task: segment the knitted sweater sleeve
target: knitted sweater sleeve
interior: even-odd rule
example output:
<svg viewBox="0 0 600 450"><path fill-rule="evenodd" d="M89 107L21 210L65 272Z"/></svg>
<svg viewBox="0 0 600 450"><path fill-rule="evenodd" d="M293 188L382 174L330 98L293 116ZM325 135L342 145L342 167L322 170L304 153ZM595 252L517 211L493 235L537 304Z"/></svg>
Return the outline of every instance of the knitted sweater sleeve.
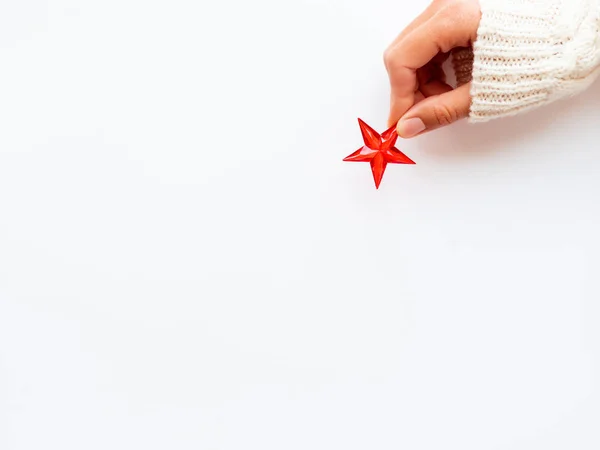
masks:
<svg viewBox="0 0 600 450"><path fill-rule="evenodd" d="M470 62L466 59L472 65L471 84L472 103L470 113L470 122L478 122L516 114L533 109L558 99L578 94L587 88L597 77L600 72L600 0L480 0L482 15Z"/></svg>

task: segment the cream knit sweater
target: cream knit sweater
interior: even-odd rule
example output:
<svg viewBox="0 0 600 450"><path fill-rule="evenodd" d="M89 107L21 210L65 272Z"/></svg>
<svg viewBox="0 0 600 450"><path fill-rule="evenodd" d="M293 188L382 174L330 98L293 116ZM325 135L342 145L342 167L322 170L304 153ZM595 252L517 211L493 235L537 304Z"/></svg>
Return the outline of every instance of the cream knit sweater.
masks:
<svg viewBox="0 0 600 450"><path fill-rule="evenodd" d="M600 0L479 0L482 14L477 37L472 51L462 50L454 53L454 65L459 85L472 80L470 121L479 122L528 111L561 98L578 94L587 88L597 77L600 72Z"/></svg>

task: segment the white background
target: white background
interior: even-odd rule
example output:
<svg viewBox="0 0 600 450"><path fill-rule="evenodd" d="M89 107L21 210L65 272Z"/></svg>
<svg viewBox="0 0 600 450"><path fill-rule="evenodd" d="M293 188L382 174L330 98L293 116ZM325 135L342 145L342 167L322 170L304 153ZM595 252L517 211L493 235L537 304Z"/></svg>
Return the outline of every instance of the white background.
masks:
<svg viewBox="0 0 600 450"><path fill-rule="evenodd" d="M425 6L426 1L376 0L235 0L214 2L186 0L5 0L0 3L0 442L1 450L186 449L219 450L381 450L598 449L600 445L600 203L600 88L597 84L584 95L525 116L476 126L464 123L416 140L398 142L401 149L418 163L414 166L389 166L379 191L375 191L368 165L340 161L362 144L357 116L382 131L387 117L388 86L381 56L387 45Z"/></svg>

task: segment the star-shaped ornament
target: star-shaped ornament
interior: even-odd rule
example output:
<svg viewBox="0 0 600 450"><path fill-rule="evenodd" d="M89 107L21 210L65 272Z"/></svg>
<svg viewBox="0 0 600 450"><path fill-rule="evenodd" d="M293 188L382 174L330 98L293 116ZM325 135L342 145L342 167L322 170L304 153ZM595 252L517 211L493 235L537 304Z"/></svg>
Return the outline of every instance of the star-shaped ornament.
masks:
<svg viewBox="0 0 600 450"><path fill-rule="evenodd" d="M380 135L372 128L359 118L359 124L365 145L347 157L342 161L359 162L369 162L371 167L375 183L376 189L378 189L382 179L388 163L403 164L417 164L398 150L395 146L398 137L395 126L390 128Z"/></svg>

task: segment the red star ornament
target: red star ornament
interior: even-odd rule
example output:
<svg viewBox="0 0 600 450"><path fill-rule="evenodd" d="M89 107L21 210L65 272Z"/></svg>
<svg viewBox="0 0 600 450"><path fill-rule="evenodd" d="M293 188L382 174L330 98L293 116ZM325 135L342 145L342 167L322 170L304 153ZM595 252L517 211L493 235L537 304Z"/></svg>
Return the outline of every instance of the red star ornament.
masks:
<svg viewBox="0 0 600 450"><path fill-rule="evenodd" d="M369 162L371 167L375 183L376 189L378 189L382 179L388 163L403 164L417 164L398 150L395 146L398 137L395 126L390 128L380 135L372 128L359 118L358 120L365 145L347 157L342 161L359 162Z"/></svg>

